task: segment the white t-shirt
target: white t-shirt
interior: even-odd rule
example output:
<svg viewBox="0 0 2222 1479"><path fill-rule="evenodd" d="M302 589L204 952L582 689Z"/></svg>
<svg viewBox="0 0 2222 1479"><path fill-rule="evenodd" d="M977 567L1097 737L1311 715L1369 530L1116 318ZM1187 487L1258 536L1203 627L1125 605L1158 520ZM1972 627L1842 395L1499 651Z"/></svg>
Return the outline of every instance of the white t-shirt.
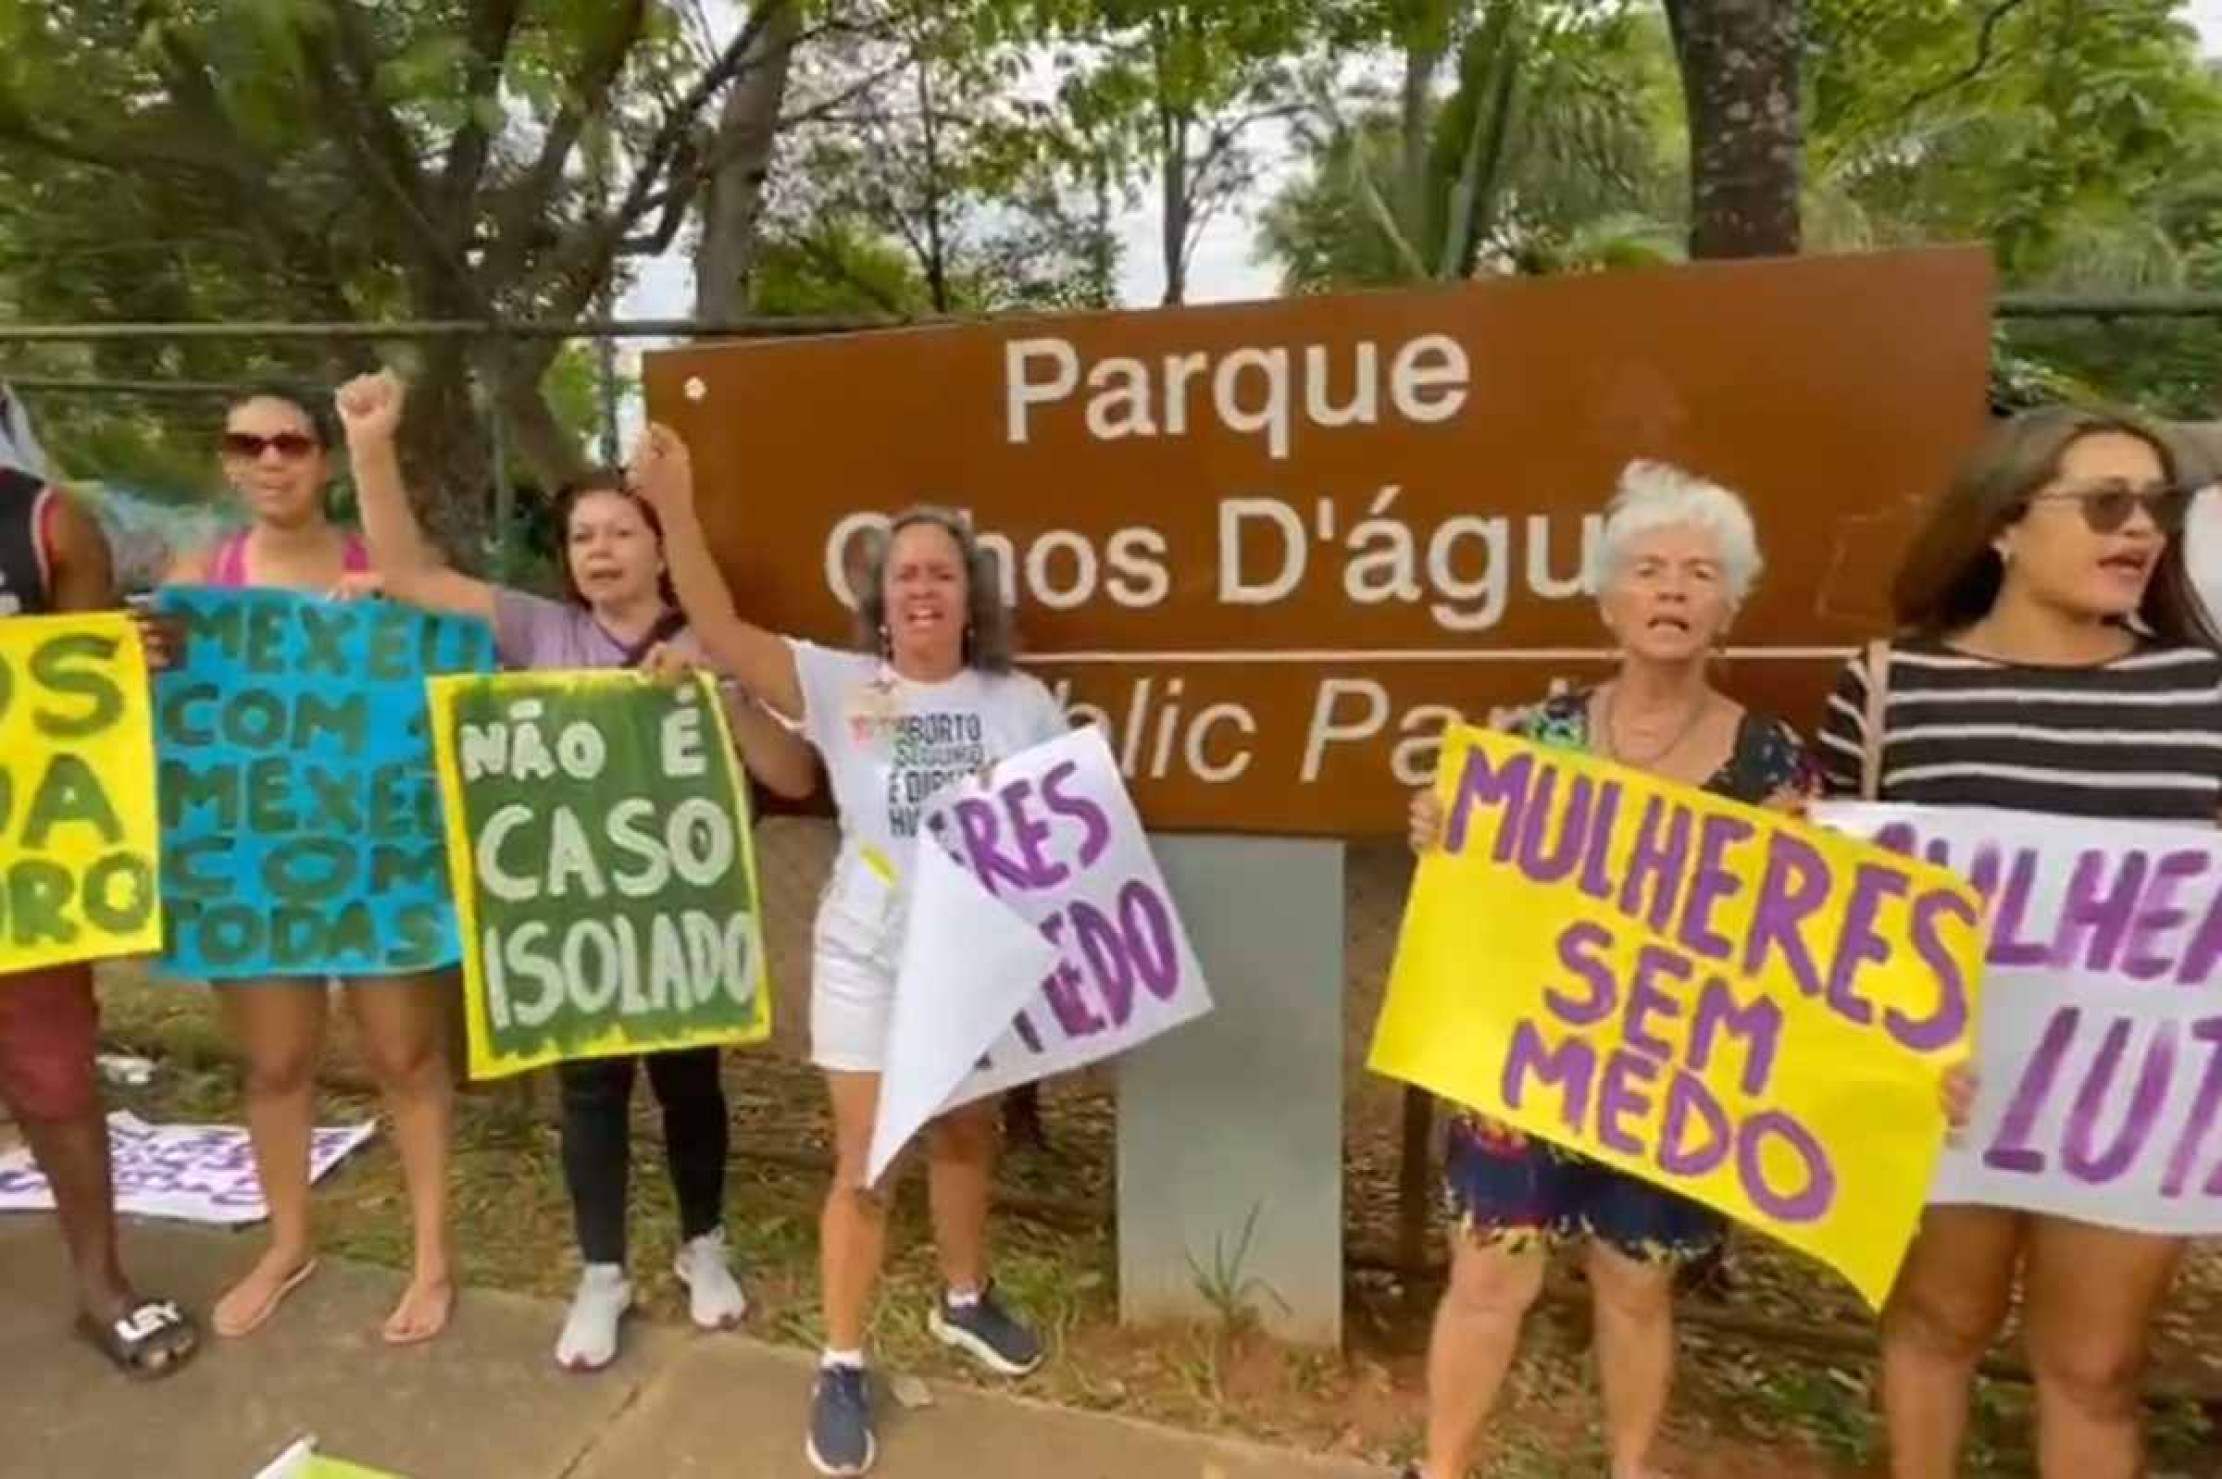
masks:
<svg viewBox="0 0 2222 1479"><path fill-rule="evenodd" d="M1032 676L1017 672L990 674L968 669L941 683L919 683L902 678L876 656L791 640L804 701L801 732L826 761L843 837L827 897L844 897L856 888L884 892L891 880L898 898L909 875L912 851L925 803L937 793L990 765L1069 731L1068 722L1047 688ZM893 881L871 863L874 859L893 868Z"/></svg>

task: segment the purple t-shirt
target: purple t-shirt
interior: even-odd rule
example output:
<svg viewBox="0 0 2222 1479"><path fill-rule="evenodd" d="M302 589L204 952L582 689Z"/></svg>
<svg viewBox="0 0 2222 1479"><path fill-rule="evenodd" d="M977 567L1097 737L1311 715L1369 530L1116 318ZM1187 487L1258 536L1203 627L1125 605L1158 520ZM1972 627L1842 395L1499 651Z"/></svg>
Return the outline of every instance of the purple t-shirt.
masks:
<svg viewBox="0 0 2222 1479"><path fill-rule="evenodd" d="M506 588L495 589L494 630L497 652L503 666L512 669L585 669L625 667L628 655L627 647L605 629L586 608ZM673 649L698 664L704 656L691 631L682 629L669 641Z"/></svg>

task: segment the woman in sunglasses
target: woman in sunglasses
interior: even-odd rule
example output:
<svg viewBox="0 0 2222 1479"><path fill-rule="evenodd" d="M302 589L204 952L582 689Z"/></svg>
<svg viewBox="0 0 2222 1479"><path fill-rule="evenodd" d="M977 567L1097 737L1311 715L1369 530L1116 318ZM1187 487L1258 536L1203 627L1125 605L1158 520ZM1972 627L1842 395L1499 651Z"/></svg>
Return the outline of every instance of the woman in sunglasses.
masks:
<svg viewBox="0 0 2222 1479"><path fill-rule="evenodd" d="M327 497L335 435L329 421L290 390L274 386L256 389L229 407L219 447L224 474L250 516L250 525L179 561L170 574L170 583L230 586L274 586L320 592L333 588L345 574L369 571L368 549L358 533L335 526L328 516Z"/></svg>
<svg viewBox="0 0 2222 1479"><path fill-rule="evenodd" d="M1818 747L1831 791L1897 802L2213 825L2222 811L2222 656L2188 574L2180 528L2189 499L2175 450L2152 428L2125 416L2051 407L1997 425L1926 519L1893 583L1897 640L1850 663L1830 703ZM2142 1471L2138 1386L2151 1328L2184 1250L2185 1241L1993 1207L1932 1205L1884 1313L1883 1399L1896 1479L1942 1479L1957 1472L1974 1370L1999 1330L2019 1276L2024 1330L2037 1385L2039 1466L2047 1479L2127 1479Z"/></svg>
<svg viewBox="0 0 2222 1479"><path fill-rule="evenodd" d="M242 1337L258 1329L315 1269L310 1221L309 1163L314 1111L314 1066L325 1025L328 986L321 977L231 982L215 994L245 1057L246 1120L270 1214L270 1241L256 1263L215 1303L210 1324L218 1336ZM322 595L371 567L363 540L329 521L326 503L334 438L329 421L288 389L254 391L228 408L221 448L224 473L252 516L249 526L177 561L166 583L287 589ZM451 1117L450 1080L442 1042L444 992L454 989L450 977L428 974L352 978L345 983L363 1055L384 1096L410 1202L414 1240L413 1276L381 1332L388 1343L407 1344L431 1339L445 1327L453 1300L448 1256L446 1160Z"/></svg>

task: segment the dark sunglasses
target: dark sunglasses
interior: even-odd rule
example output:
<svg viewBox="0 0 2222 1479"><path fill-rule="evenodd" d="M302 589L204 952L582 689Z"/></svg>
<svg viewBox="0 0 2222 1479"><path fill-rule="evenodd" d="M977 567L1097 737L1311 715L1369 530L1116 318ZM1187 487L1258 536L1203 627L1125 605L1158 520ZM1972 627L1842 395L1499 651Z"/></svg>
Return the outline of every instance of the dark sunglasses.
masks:
<svg viewBox="0 0 2222 1479"><path fill-rule="evenodd" d="M267 450L275 450L285 461L298 461L310 455L320 445L312 436L296 432L283 432L268 436L227 430L221 437L220 446L224 456L241 460L257 460Z"/></svg>
<svg viewBox="0 0 2222 1479"><path fill-rule="evenodd" d="M2070 500L2076 502L2091 533L2111 534L2125 527L2140 507L2163 534L2171 537L2180 532L2196 489L2166 485L2137 488L2119 485L2105 485L2087 488L2058 490L2034 495L2031 501Z"/></svg>

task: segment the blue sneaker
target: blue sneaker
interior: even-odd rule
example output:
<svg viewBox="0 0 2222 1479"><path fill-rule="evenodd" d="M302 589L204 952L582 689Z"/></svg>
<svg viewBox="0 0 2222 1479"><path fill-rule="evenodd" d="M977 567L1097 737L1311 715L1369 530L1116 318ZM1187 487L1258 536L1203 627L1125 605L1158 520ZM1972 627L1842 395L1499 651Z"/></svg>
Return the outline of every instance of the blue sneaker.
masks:
<svg viewBox="0 0 2222 1479"><path fill-rule="evenodd" d="M993 1371L1008 1377L1024 1377L1042 1365L1044 1354L1039 1335L1001 1306L991 1283L974 1304L958 1309L944 1295L929 1318L929 1331L944 1344L964 1352Z"/></svg>
<svg viewBox="0 0 2222 1479"><path fill-rule="evenodd" d="M831 1476L860 1476L870 1469L876 1459L876 1440L873 1432L867 1374L863 1369L849 1366L822 1367L814 1387L810 1429L806 1442L806 1456L819 1474Z"/></svg>

